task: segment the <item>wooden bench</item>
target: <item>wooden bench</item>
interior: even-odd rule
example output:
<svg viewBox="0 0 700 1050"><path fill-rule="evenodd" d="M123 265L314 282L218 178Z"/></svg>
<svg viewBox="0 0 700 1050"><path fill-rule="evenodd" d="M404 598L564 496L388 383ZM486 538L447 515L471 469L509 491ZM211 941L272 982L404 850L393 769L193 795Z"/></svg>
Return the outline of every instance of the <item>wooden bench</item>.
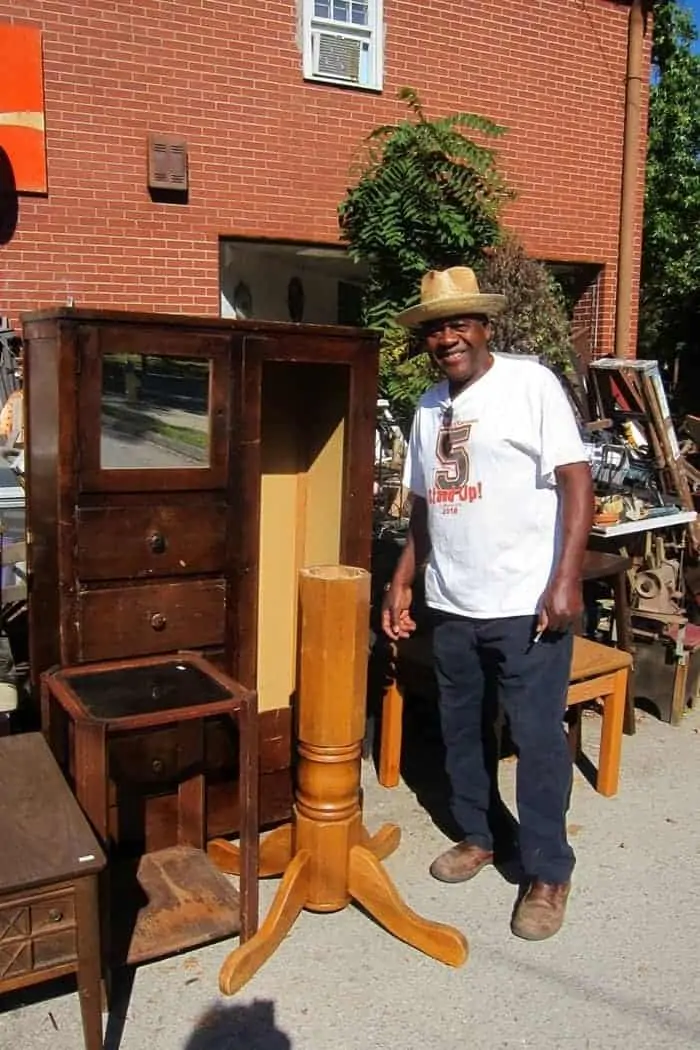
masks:
<svg viewBox="0 0 700 1050"><path fill-rule="evenodd" d="M596 791L606 796L613 796L618 790L623 724L626 702L628 674L633 660L628 652L600 644L582 637L575 636L567 706L573 707L595 699L603 705L600 751L596 781ZM391 675L383 694L378 779L384 787L395 787L399 781L402 735L403 695L395 677ZM578 710L569 731L572 752L576 759L581 754L581 729Z"/></svg>

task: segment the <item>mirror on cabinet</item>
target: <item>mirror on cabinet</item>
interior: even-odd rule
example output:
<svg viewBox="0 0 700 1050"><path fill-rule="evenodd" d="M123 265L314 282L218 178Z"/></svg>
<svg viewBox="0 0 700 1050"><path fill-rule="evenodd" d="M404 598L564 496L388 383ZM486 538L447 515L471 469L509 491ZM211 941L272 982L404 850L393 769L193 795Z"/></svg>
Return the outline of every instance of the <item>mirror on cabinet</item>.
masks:
<svg viewBox="0 0 700 1050"><path fill-rule="evenodd" d="M209 407L211 362L200 358L176 357L168 355L140 355L126 353L105 355L102 360L100 467L107 470L123 470L203 468L210 466L210 416Z"/></svg>

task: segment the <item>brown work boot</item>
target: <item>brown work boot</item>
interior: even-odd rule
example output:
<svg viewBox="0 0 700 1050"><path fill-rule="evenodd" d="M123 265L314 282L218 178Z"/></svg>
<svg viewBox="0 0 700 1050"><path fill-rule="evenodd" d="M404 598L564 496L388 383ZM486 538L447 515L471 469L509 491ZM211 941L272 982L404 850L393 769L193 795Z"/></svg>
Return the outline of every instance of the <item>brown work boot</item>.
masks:
<svg viewBox="0 0 700 1050"><path fill-rule="evenodd" d="M545 882L535 879L517 906L511 924L512 933L523 939L534 941L543 940L553 936L559 931L563 923L567 901L571 886L570 882L559 884Z"/></svg>
<svg viewBox="0 0 700 1050"><path fill-rule="evenodd" d="M476 876L484 867L493 863L494 853L477 845L464 841L447 850L435 859L430 867L430 874L439 881L450 883L456 883L469 880Z"/></svg>

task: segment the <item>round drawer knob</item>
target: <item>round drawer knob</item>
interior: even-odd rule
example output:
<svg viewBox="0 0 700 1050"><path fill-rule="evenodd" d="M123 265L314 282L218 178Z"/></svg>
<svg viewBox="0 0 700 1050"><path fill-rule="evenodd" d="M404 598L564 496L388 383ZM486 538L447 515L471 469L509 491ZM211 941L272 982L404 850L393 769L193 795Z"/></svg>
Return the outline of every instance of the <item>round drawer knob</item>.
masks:
<svg viewBox="0 0 700 1050"><path fill-rule="evenodd" d="M149 537L149 544L151 551L155 554L163 554L165 551L167 546L165 537L160 533L156 532Z"/></svg>
<svg viewBox="0 0 700 1050"><path fill-rule="evenodd" d="M161 759L155 758L152 763L152 769L154 773L159 774L163 771L164 767L164 763Z"/></svg>
<svg viewBox="0 0 700 1050"><path fill-rule="evenodd" d="M56 923L60 922L63 918L63 911L54 908L49 910L48 915L49 922Z"/></svg>
<svg viewBox="0 0 700 1050"><path fill-rule="evenodd" d="M166 627L167 621L166 617L161 613L156 613L152 615L150 623L153 629L157 631L162 631Z"/></svg>

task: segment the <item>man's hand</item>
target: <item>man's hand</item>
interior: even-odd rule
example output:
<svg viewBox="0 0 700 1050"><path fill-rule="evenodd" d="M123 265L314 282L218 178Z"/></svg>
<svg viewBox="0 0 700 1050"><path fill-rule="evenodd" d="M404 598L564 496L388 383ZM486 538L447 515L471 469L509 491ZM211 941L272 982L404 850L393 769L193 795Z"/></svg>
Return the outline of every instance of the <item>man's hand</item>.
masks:
<svg viewBox="0 0 700 1050"><path fill-rule="evenodd" d="M583 604L582 587L580 579L574 577L556 576L545 592L542 599L537 626L537 633L541 633L547 630L558 632L564 632L579 620L583 612Z"/></svg>
<svg viewBox="0 0 700 1050"><path fill-rule="evenodd" d="M395 640L406 638L415 630L416 625L410 614L410 608L412 600L412 588L404 584L392 582L385 594L382 606L382 628L384 632L390 639Z"/></svg>

